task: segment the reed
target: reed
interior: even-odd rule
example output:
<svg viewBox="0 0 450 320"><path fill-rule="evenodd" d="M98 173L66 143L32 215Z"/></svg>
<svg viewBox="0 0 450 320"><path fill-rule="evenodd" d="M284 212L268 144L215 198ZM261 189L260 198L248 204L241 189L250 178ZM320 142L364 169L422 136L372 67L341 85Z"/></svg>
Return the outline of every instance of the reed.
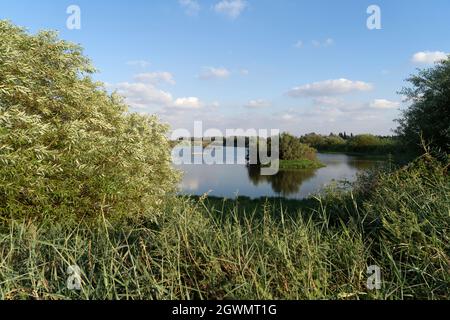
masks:
<svg viewBox="0 0 450 320"><path fill-rule="evenodd" d="M102 214L97 218L78 221L28 220L3 220L0 229L0 299L7 299L450 299L450 293L450 184L444 169L433 162L421 161L394 173L378 173L376 178L362 179L354 192L330 192L322 197L310 200L314 205L284 208L282 202L262 201L252 208L235 203L184 198L167 199L163 215L156 219L128 219L110 220ZM72 291L67 288L67 267L78 264L82 272L82 291ZM382 289L372 291L367 288L367 268L371 265L379 265L382 271ZM374 182L376 187L367 187Z"/></svg>

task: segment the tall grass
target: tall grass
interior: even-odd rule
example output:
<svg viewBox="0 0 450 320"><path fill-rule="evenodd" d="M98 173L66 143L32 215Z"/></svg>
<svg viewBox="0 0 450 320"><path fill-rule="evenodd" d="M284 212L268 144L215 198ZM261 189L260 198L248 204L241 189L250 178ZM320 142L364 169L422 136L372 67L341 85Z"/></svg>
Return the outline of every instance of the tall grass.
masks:
<svg viewBox="0 0 450 320"><path fill-rule="evenodd" d="M331 193L320 199L316 199L310 209L285 209L281 203L265 202L250 210L236 202L232 207L224 201L212 203L205 199L195 200L183 198L167 200L164 215L158 215L158 219L109 220L102 215L95 220L57 222L46 220L3 221L0 228L0 299L7 299L414 299L450 299L450 185L446 173L439 164L426 160L392 174L382 173L360 185L353 193ZM81 292L67 290L67 267L78 264L84 274ZM382 289L371 291L366 286L369 265L378 265L382 270Z"/></svg>

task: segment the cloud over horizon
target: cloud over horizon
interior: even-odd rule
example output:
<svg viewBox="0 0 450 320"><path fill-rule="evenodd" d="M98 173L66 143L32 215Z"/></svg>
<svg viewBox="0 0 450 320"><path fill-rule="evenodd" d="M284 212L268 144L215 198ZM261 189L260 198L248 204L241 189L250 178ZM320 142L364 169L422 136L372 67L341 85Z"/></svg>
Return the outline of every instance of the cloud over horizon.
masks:
<svg viewBox="0 0 450 320"><path fill-rule="evenodd" d="M199 98L195 97L188 97L186 98L180 98L176 99L172 105L169 107L184 109L199 109L203 106L202 105Z"/></svg>
<svg viewBox="0 0 450 320"><path fill-rule="evenodd" d="M171 93L158 88L158 85L165 83L173 85L176 83L171 73L167 72L155 72L151 73L143 73L133 76L134 82L123 82L112 85L106 85L107 88L114 90L125 99L125 101L130 107L147 112L155 112L164 109L198 109L202 108L203 104L198 97L191 96L174 98Z"/></svg>
<svg viewBox="0 0 450 320"><path fill-rule="evenodd" d="M303 97L324 97L347 94L354 92L360 92L369 91L373 89L373 85L362 81L354 81L343 78L339 79L322 81L320 82L316 82L296 87L293 88L287 92L287 95L294 98Z"/></svg>
<svg viewBox="0 0 450 320"><path fill-rule="evenodd" d="M402 103L398 102L392 101L385 99L376 99L370 103L370 107L376 109L396 109L400 107Z"/></svg>
<svg viewBox="0 0 450 320"><path fill-rule="evenodd" d="M447 60L450 53L446 53L441 51L425 51L421 52L418 52L413 55L412 59L411 59L413 63L420 64L434 64L434 63L442 61Z"/></svg>
<svg viewBox="0 0 450 320"><path fill-rule="evenodd" d="M268 101L262 99L258 99L256 100L250 100L245 106L246 108L251 109L259 109L266 108L271 106L271 103Z"/></svg>

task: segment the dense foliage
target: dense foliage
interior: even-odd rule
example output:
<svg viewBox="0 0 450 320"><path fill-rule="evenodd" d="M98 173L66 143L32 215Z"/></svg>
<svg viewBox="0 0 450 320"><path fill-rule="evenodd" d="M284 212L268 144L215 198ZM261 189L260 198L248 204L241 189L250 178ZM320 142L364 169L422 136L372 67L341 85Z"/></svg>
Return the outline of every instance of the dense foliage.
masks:
<svg viewBox="0 0 450 320"><path fill-rule="evenodd" d="M388 167L361 176L352 191L331 189L325 193L304 201L286 200L229 201L222 198L215 202L208 198L190 199L169 196L175 189L177 174L171 168L166 129L155 118L129 114L120 98L109 94L89 77L93 69L78 47L60 40L52 33L45 32L32 36L6 22L0 24L0 299L330 299L450 299L450 181L448 177L448 162L437 161L429 153L403 168ZM284 133L281 137L281 158L315 160L315 150L296 138ZM357 148L375 147L379 141L370 136L350 137L327 137L327 144ZM378 265L383 273L381 290L369 290L367 286L367 266ZM80 267L82 282L81 291L69 290L67 268L74 265ZM299 187L288 179L292 173L286 171L271 181L275 189L288 191ZM267 183L269 179L249 171L254 183ZM114 219L122 214L143 219ZM438 135L434 141L445 141L445 135ZM310 136L318 142L322 137ZM412 119L406 117L404 126Z"/></svg>
<svg viewBox="0 0 450 320"><path fill-rule="evenodd" d="M166 203L165 213L156 228L153 224L114 223L100 219L91 222L83 220L74 226L61 223L12 221L6 225L0 225L0 299L227 299L450 299L450 197L450 182L442 165L426 159L394 173L388 172L375 175L362 181L361 190L354 193L331 192L324 197L308 201L306 205L299 205L299 201L261 200L252 202L202 199L193 201L185 199ZM68 291L66 270L69 265L79 265L83 282L81 291ZM367 285L367 266L377 265L381 268L382 290L368 290Z"/></svg>
<svg viewBox="0 0 450 320"><path fill-rule="evenodd" d="M298 138L286 133L283 133L280 138L280 160L309 160L313 161L316 160L316 150L300 142Z"/></svg>
<svg viewBox="0 0 450 320"><path fill-rule="evenodd" d="M138 215L145 213L156 214L161 203L166 195L174 191L177 176L171 168L168 142L165 137L166 127L160 124L156 118L126 113L126 107L118 96L107 94L100 83L95 83L90 76L94 71L88 60L83 55L80 47L58 39L53 32L42 32L36 35L31 35L7 22L0 21L0 217L36 216L58 216L65 219L71 216L122 214Z"/></svg>
<svg viewBox="0 0 450 320"><path fill-rule="evenodd" d="M337 135L332 134L327 136L311 133L301 137L300 141L316 149L321 152L341 152L358 153L384 155L405 152L405 150L398 142L396 138L392 137L382 137L369 134L365 134L353 136L354 135L349 136L341 134Z"/></svg>
<svg viewBox="0 0 450 320"><path fill-rule="evenodd" d="M433 68L422 70L416 75L411 76L408 80L413 87L404 88L401 93L408 98L411 103L410 107L404 111L403 116L399 121L400 125L397 131L402 138L404 143L420 151L422 150L421 143L421 139L430 144L439 152L448 154L450 150L450 58L435 65Z"/></svg>

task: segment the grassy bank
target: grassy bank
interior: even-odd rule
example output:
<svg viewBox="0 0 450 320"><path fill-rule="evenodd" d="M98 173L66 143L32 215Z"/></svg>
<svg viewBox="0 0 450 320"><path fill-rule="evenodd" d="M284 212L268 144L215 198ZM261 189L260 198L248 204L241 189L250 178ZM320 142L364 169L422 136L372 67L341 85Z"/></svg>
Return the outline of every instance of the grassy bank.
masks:
<svg viewBox="0 0 450 320"><path fill-rule="evenodd" d="M44 219L36 220L3 220L0 229L0 299L9 299L293 299L450 299L450 185L445 169L428 159L391 174L383 173L361 179L354 193L332 192L320 199L311 199L300 204L290 200L290 206L278 199L263 201L213 201L206 199L169 198L166 202L163 214L151 219L146 218L113 220L103 215L95 219L73 222ZM83 286L80 292L67 290L67 267L78 264L83 274ZM367 268L371 265L378 265L382 270L383 289L372 291L367 289Z"/></svg>
<svg viewBox="0 0 450 320"><path fill-rule="evenodd" d="M279 169L284 170L300 170L313 169L317 169L325 167L325 165L321 163L321 162L317 160L312 160L305 159L301 160L280 160L279 163ZM270 165L268 165L264 167L270 167Z"/></svg>
<svg viewBox="0 0 450 320"><path fill-rule="evenodd" d="M313 161L304 159L306 160L280 160L280 169L289 170L295 170L312 169L316 169L324 167L325 165L321 163L321 162L317 160Z"/></svg>
<svg viewBox="0 0 450 320"><path fill-rule="evenodd" d="M232 201L202 198L196 199L175 197L180 176L172 165L167 127L155 117L129 112L124 100L91 77L95 69L84 55L81 47L58 39L56 33L43 31L34 35L5 21L0 21L0 73L2 80L0 94L0 264L0 299L413 299L450 299L450 182L448 178L448 153L438 163L429 154L401 169L390 168L362 175L352 192L336 189L315 198L299 202L276 199L259 200L239 199ZM448 105L448 75L443 72L437 87L426 78L429 93L415 89L418 114L436 113L428 127L435 129L434 122L441 124L439 131L447 134L448 121L441 116ZM292 135L283 133L280 137L280 158L284 160L307 159L316 161L316 150ZM352 151L369 152L379 142L377 137L364 135L351 138ZM374 265L381 269L381 290L367 289L367 268ZM68 290L68 269L78 265L83 283L80 291ZM422 97L432 97L441 92L442 97L428 101L426 112L421 111ZM290 171L276 177L289 182ZM416 119L416 112L407 117Z"/></svg>

